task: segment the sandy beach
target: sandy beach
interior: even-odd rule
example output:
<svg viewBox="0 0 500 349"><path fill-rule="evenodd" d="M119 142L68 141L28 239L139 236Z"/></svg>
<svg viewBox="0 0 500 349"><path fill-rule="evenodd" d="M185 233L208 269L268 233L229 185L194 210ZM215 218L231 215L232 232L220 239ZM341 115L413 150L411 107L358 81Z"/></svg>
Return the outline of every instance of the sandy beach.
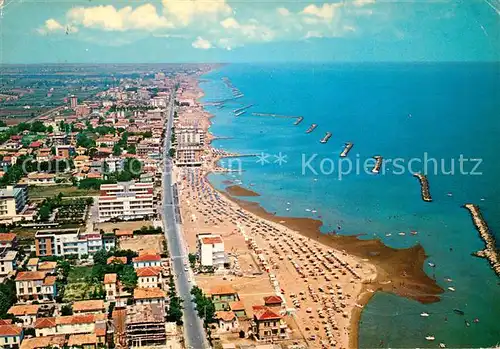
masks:
<svg viewBox="0 0 500 349"><path fill-rule="evenodd" d="M210 140L214 137L208 133L211 115L199 106L179 109L179 119L183 122L194 122L207 133L202 167L193 168L176 168L175 173L179 185L184 236L191 252L196 251L196 234L203 232L217 233L223 237L226 251L230 256L232 268L227 275L197 275L196 281L206 292L214 285L231 284L241 296L248 317L252 317L252 305L261 305L263 296L276 294L278 288L283 293L286 304L283 310L290 332L290 340L306 342L310 348L320 348L324 345L339 348L353 348L358 346L358 324L362 309L376 291L389 292L423 302L436 302L443 290L423 272L423 264L426 257L423 248L419 245L406 249L391 249L378 240L364 240L357 236L324 235L320 231L322 221L306 218L280 217L266 211L259 204L241 199L245 197L265 195L237 185L229 185L224 192L213 188L205 176L212 172L224 172L217 164L222 157L235 155L210 147ZM204 95L195 79L189 81L189 89L184 90L183 97L200 98ZM232 342L241 340L236 336L222 338Z"/></svg>

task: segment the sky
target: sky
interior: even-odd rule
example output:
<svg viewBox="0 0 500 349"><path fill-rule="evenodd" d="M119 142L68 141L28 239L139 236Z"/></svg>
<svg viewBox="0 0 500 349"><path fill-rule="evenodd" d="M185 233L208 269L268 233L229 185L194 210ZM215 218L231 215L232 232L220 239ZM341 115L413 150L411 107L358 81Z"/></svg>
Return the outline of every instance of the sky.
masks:
<svg viewBox="0 0 500 349"><path fill-rule="evenodd" d="M327 2L307 0L100 0L0 0L1 7L0 30L0 58L2 64L59 63L156 63L179 62L380 62L500 61L500 0L338 0Z"/></svg>

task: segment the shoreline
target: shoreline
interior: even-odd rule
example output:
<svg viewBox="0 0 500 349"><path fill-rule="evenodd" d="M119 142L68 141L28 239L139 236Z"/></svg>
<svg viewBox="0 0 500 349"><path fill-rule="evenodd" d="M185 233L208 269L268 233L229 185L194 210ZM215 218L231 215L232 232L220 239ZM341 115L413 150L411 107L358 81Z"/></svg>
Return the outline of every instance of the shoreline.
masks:
<svg viewBox="0 0 500 349"><path fill-rule="evenodd" d="M356 302L361 307L355 306L350 309L350 329L348 335L348 348L358 347L359 337L359 323L363 309L377 291L393 293L400 296L416 300L422 303L430 303L439 301L439 295L445 291L423 271L423 267L426 257L422 246L418 245L405 249L394 249L385 245L379 240L363 240L356 236L322 234L320 229L324 222L315 219L283 216L277 216L267 211L257 203L244 200L230 190L226 191L217 189L207 178L208 174L215 173L218 161L227 156L218 155L207 161L211 167L203 175L210 187L226 199L249 214L254 216L270 224L290 231L326 247L332 248L342 254L355 257L373 266L376 270L375 279L361 283L361 289L355 296ZM207 136L207 146L209 150L214 149L210 142L218 137L213 136L209 129L212 124L211 119L216 116L208 112L202 107L208 123L206 130ZM195 88L199 91L198 102L205 94L197 79ZM239 188L235 191L250 192L257 195L261 195L241 186L231 186Z"/></svg>

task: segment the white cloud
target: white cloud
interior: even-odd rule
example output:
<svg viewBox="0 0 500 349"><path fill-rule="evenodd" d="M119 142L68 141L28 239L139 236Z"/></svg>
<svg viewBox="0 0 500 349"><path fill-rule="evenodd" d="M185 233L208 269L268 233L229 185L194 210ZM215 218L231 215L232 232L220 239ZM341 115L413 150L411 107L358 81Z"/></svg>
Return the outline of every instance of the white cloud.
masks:
<svg viewBox="0 0 500 349"><path fill-rule="evenodd" d="M199 36L198 36L196 40L192 43L192 47L196 48L197 49L204 49L204 50L212 48L212 45L210 41L206 40Z"/></svg>
<svg viewBox="0 0 500 349"><path fill-rule="evenodd" d="M241 28L238 22L233 17L229 17L219 23L225 28L228 29L232 28L233 29Z"/></svg>
<svg viewBox="0 0 500 349"><path fill-rule="evenodd" d="M361 7L367 5L374 4L375 2L375 0L354 0L350 3L354 6L357 7Z"/></svg>
<svg viewBox="0 0 500 349"><path fill-rule="evenodd" d="M302 10L302 14L313 16L324 20L328 21L332 20L335 14L335 9L343 5L340 3L334 3L330 4L323 4L323 6L319 7L313 4L307 6Z"/></svg>
<svg viewBox="0 0 500 349"><path fill-rule="evenodd" d="M286 8L285 8L282 7L277 9L278 14L280 14L282 16L288 16L290 15L290 11Z"/></svg>
<svg viewBox="0 0 500 349"><path fill-rule="evenodd" d="M182 25L187 26L197 17L201 20L215 20L220 17L232 14L232 8L223 0L177 0L161 0L164 7L164 14Z"/></svg>
<svg viewBox="0 0 500 349"><path fill-rule="evenodd" d="M38 33L43 35L48 33L51 32L63 31L64 29L63 25L61 24L56 20L52 18L46 20L43 26L37 29Z"/></svg>
<svg viewBox="0 0 500 349"><path fill-rule="evenodd" d="M152 31L162 28L171 28L174 26L164 17L159 15L155 6L149 3L140 6L134 9L129 6L118 9L111 5L90 7L80 7L72 8L67 14L68 19L73 23L89 28L101 29L111 31L141 30Z"/></svg>

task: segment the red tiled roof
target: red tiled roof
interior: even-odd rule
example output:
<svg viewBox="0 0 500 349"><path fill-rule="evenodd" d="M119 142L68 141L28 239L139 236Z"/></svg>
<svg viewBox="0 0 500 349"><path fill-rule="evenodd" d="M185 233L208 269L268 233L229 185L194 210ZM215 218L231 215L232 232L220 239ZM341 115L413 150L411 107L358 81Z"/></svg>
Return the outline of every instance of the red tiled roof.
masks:
<svg viewBox="0 0 500 349"><path fill-rule="evenodd" d="M274 295L270 296L264 297L264 303L267 305L271 305L282 304L283 301L281 297Z"/></svg>
<svg viewBox="0 0 500 349"><path fill-rule="evenodd" d="M201 239L203 244L207 244L208 245L221 243L223 242L221 238L222 237L206 237Z"/></svg>
<svg viewBox="0 0 500 349"><path fill-rule="evenodd" d="M143 267L145 268L140 268L136 269L136 273L138 277L147 277L158 276L161 272L161 267Z"/></svg>
<svg viewBox="0 0 500 349"><path fill-rule="evenodd" d="M158 288L137 288L135 289L134 290L134 299L147 299L160 298L164 298L165 296L165 292Z"/></svg>
<svg viewBox="0 0 500 349"><path fill-rule="evenodd" d="M7 325L12 324L12 319L0 319L0 325Z"/></svg>
<svg viewBox="0 0 500 349"><path fill-rule="evenodd" d="M83 301L75 301L73 304L73 311L75 312L94 311L99 310L103 310L105 309L104 302L103 300L85 300Z"/></svg>
<svg viewBox="0 0 500 349"><path fill-rule="evenodd" d="M231 321L235 319L236 317L233 311L219 311L215 313L215 319L220 319L224 321Z"/></svg>
<svg viewBox="0 0 500 349"><path fill-rule="evenodd" d="M61 348L65 345L66 341L66 335L53 335L51 336L38 337L30 338L24 338L20 348L23 349L37 349L41 348L54 347Z"/></svg>
<svg viewBox="0 0 500 349"><path fill-rule="evenodd" d="M27 272L19 272L17 275L15 280L18 281L26 281L39 280L43 280L45 277L46 273L44 272L34 271L36 272L29 271L25 271Z"/></svg>
<svg viewBox="0 0 500 349"><path fill-rule="evenodd" d="M104 314L98 314L103 316L100 316L100 317L96 314L87 314L85 315L77 315L63 316L57 317L55 318L57 326L58 325L65 325L84 324L93 323L104 316Z"/></svg>
<svg viewBox="0 0 500 349"><path fill-rule="evenodd" d="M113 274L115 273L111 274L105 274L104 279L104 284L112 284L116 283L117 279L117 274Z"/></svg>
<svg viewBox="0 0 500 349"><path fill-rule="evenodd" d="M23 329L20 327L16 325L0 325L0 337L13 336L20 336L22 333Z"/></svg>
<svg viewBox="0 0 500 349"><path fill-rule="evenodd" d="M36 329L51 328L55 327L56 325L56 321L54 317L49 317L51 318L37 318L34 326L35 326Z"/></svg>
<svg viewBox="0 0 500 349"><path fill-rule="evenodd" d="M54 285L56 281L56 277L54 276L47 276L44 280L43 285L46 286L50 286Z"/></svg>
<svg viewBox="0 0 500 349"><path fill-rule="evenodd" d="M15 240L16 236L16 234L12 233L0 233L0 241L5 242L11 242Z"/></svg>
<svg viewBox="0 0 500 349"><path fill-rule="evenodd" d="M161 260L161 256L157 254L146 254L133 258L133 262L137 262L154 261L159 261Z"/></svg>
<svg viewBox="0 0 500 349"><path fill-rule="evenodd" d="M234 311L245 310L245 307L243 302L241 301L237 301L235 302L231 302L229 303L230 309Z"/></svg>
<svg viewBox="0 0 500 349"><path fill-rule="evenodd" d="M127 257L118 257L112 256L107 259L107 264L117 263L120 264L127 264Z"/></svg>
<svg viewBox="0 0 500 349"><path fill-rule="evenodd" d="M222 295L235 294L237 293L232 286L228 285L218 285L220 286L216 286L210 289L209 294L212 295Z"/></svg>
<svg viewBox="0 0 500 349"><path fill-rule="evenodd" d="M97 344L97 338L95 334L73 334L69 336L68 343L67 343L69 347L80 346L82 346L92 344Z"/></svg>
<svg viewBox="0 0 500 349"><path fill-rule="evenodd" d="M8 310L8 314L11 314L15 316L34 315L36 315L38 311L39 307L39 305L38 305L32 304L34 305L14 305Z"/></svg>
<svg viewBox="0 0 500 349"><path fill-rule="evenodd" d="M278 320L282 318L282 316L276 313L272 310L266 307L264 307L259 310L257 310L254 314L255 319L259 321L270 320Z"/></svg>

